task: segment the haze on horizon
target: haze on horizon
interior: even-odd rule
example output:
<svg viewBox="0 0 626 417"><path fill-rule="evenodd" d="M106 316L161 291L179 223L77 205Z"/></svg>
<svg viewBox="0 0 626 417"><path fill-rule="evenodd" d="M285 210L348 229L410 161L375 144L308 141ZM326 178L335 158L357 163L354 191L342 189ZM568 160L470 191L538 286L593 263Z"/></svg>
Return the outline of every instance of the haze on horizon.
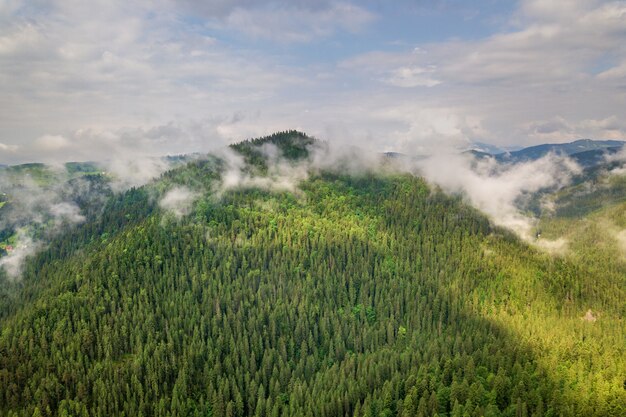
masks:
<svg viewBox="0 0 626 417"><path fill-rule="evenodd" d="M0 2L0 163L47 162L208 151L235 141L292 128L332 141L415 154L425 150L478 141L507 146L569 141L579 138L626 139L626 1L573 0L465 1L457 0L384 2L379 0L353 1L222 0L213 2L156 0L124 1L9 1Z"/></svg>

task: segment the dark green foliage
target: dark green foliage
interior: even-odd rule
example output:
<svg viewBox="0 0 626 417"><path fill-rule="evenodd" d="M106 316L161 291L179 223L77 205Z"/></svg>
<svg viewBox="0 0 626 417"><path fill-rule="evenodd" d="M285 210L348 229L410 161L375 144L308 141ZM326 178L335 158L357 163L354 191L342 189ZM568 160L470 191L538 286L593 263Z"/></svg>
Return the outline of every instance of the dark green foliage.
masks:
<svg viewBox="0 0 626 417"><path fill-rule="evenodd" d="M573 187L568 188L556 195L555 202L557 206L556 215L560 217L579 217L585 215L609 205L619 203L626 201L626 176L613 176L609 177L603 176L583 183Z"/></svg>
<svg viewBox="0 0 626 417"><path fill-rule="evenodd" d="M309 153L312 146L320 146L323 144L301 132L293 130L288 131L279 132L266 137L246 140L230 146L231 148L241 154L248 164L266 169L267 157L263 152L262 146L267 144L275 146L280 152L282 157L288 160L295 161L305 159L309 156Z"/></svg>
<svg viewBox="0 0 626 417"><path fill-rule="evenodd" d="M482 215L455 199L429 189L423 181L409 176L350 176L323 174L301 184L301 195L248 189L228 191L220 200L206 194L196 204L192 214L178 221L161 213L151 193L172 183L207 187L219 177L219 160L197 161L163 175L159 183L111 197L102 213L52 242L49 247L27 263L19 295L0 304L0 411L3 415L176 416L443 416L618 415L626 404L621 379L616 387L613 368L602 366L602 355L581 353L603 340L577 319L577 309L600 300L608 318L620 300L579 287L567 310L554 307L564 299L563 287L579 282L567 262L554 263L503 231L493 229ZM513 325L515 319L524 326L545 325L538 317L556 314L575 331L580 353L561 359L566 371L551 368L551 359ZM301 158L299 145L291 141L294 131L262 139L284 147L285 154ZM587 397L578 396L578 384L590 383L597 391ZM585 366L573 377L565 372L580 363L584 357ZM536 305L536 317L527 306ZM589 383L589 374L600 379ZM578 332L589 338L580 342Z"/></svg>
<svg viewBox="0 0 626 417"><path fill-rule="evenodd" d="M103 170L96 163L88 162L69 162L64 164L67 172L70 175L81 174L85 175L86 174L96 174L101 172Z"/></svg>

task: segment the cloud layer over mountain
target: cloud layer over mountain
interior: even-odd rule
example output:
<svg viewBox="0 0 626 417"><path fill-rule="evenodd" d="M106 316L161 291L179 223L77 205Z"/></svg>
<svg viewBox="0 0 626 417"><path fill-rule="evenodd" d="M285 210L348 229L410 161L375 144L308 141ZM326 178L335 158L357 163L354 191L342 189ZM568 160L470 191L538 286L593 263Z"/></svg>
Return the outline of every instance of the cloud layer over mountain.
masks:
<svg viewBox="0 0 626 417"><path fill-rule="evenodd" d="M225 0L210 2L156 0L91 2L58 1L28 2L13 0L0 4L0 156L0 164L37 160L97 159L111 150L130 149L152 154L206 151L233 141L294 127L331 140L382 150L414 151L448 144L478 140L503 145L514 143L527 145L548 141L568 141L579 137L624 138L626 113L626 2L565 0L558 2L527 0L507 4L485 0L472 4L451 0L430 3L326 0L321 2L270 0Z"/></svg>

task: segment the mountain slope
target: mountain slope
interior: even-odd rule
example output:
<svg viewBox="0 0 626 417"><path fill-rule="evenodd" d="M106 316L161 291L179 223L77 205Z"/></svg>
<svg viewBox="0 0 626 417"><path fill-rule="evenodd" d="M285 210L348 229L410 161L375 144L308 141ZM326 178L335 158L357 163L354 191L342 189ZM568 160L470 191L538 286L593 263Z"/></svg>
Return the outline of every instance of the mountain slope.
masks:
<svg viewBox="0 0 626 417"><path fill-rule="evenodd" d="M225 162L214 158L192 162L167 173L153 184L112 197L102 215L59 237L27 263L22 281L3 302L0 326L0 411L7 415L304 416L551 415L614 415L626 406L623 387L624 355L618 339L624 334L623 309L619 293L597 293L587 286L599 277L583 275L576 265L534 251L466 205L431 188L420 179L405 175L367 171L350 175L321 171L302 181L295 192L260 189L252 185L213 192L225 175ZM180 217L159 207L158 201L167 191L182 187L192 189L199 195L188 215ZM242 153L261 166L269 164L257 147L269 141L250 142ZM588 308L603 312L595 324L579 320ZM280 151L292 147L290 132L272 142ZM296 160L308 155L298 152Z"/></svg>

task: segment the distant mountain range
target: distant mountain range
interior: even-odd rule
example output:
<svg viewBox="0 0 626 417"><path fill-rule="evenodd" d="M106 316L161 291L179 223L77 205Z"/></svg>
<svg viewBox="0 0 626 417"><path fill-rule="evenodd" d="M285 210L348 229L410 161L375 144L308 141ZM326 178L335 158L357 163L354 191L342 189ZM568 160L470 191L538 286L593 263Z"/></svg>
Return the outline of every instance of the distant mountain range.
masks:
<svg viewBox="0 0 626 417"><path fill-rule="evenodd" d="M605 161L605 155L617 152L626 144L626 141L610 140L601 140L581 139L569 143L549 144L543 144L507 152L501 152L497 147L484 144L477 144L470 152L479 157L493 157L500 162L513 162L513 163L536 160L552 152L561 155L567 155L583 166L587 167L596 165Z"/></svg>
<svg viewBox="0 0 626 417"><path fill-rule="evenodd" d="M584 167L596 166L604 162L606 155L618 152L626 145L626 141L616 140L602 140L580 139L569 143L544 144L523 148L515 146L501 147L487 143L477 142L473 143L470 149L465 152L480 158L485 157L494 157L497 161L505 163L515 163L536 160L552 152L562 155L567 155ZM65 164L69 173L80 172L99 171L103 169L100 163L94 162L70 162ZM199 158L202 154L197 153L165 156L161 158L173 167L186 163ZM40 163L28 163L17 165L10 165L0 164L0 170L9 168L16 170L41 169L45 165ZM383 154L388 158L405 158L410 156L403 153L390 151ZM424 159L427 155L409 157L413 159Z"/></svg>
<svg viewBox="0 0 626 417"><path fill-rule="evenodd" d="M501 147L494 145L486 143L480 142L474 142L471 146L472 151L484 154L496 155L511 152L518 151L524 148L520 146L513 146Z"/></svg>

